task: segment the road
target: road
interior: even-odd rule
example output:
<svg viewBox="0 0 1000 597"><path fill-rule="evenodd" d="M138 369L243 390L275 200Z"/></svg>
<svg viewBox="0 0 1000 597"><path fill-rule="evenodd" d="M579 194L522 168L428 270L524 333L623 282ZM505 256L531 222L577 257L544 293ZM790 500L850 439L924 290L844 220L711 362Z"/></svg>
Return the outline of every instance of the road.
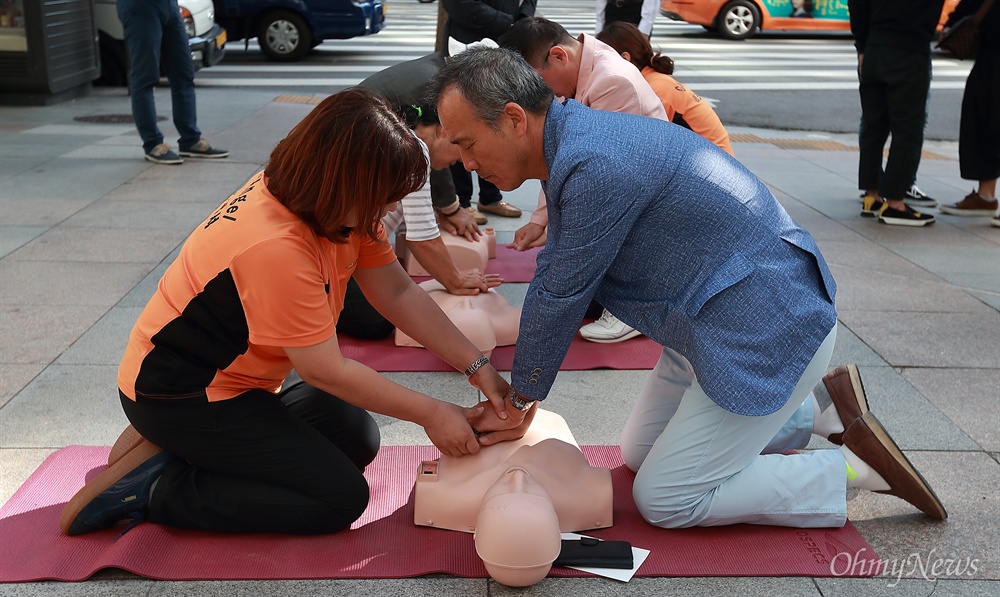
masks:
<svg viewBox="0 0 1000 597"><path fill-rule="evenodd" d="M857 90L856 56L851 35L844 33L802 33L766 32L744 42L725 41L697 26L672 22L660 15L653 30L652 45L675 60L677 79L713 102L721 119L727 125L851 133L857 130L860 112ZM330 93L357 83L369 75L398 62L413 59L433 51L438 9L437 3L422 4L414 0L390 0L385 30L373 36L324 42L299 63L276 63L266 60L255 41L228 43L225 58L219 65L198 72L197 86L273 89L277 92L310 95ZM962 89L972 64L935 52L927 133L927 139L957 140ZM571 34L594 31L593 3L588 0L542 0L538 13L564 25Z"/></svg>

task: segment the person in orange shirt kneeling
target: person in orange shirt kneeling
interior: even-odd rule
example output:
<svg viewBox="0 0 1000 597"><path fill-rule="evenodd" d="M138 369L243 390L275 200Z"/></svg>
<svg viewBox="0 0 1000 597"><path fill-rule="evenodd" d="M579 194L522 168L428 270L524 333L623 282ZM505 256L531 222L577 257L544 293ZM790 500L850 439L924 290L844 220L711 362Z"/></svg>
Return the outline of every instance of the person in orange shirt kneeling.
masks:
<svg viewBox="0 0 1000 597"><path fill-rule="evenodd" d="M392 323L467 376L505 419L508 385L485 358L399 265L379 219L401 199L424 185L428 165L418 140L384 100L373 91L355 88L326 98L276 146L266 167L226 200L190 235L133 328L118 374L119 399L131 425L112 449L108 469L91 480L65 507L59 525L70 536L113 526L124 519L221 532L329 533L348 527L366 509L370 493L362 472L379 450L379 430L369 411L417 423L444 455L475 454L480 447L469 421L486 407L463 408L404 387L340 353L335 330L348 280L353 277L374 306Z"/></svg>

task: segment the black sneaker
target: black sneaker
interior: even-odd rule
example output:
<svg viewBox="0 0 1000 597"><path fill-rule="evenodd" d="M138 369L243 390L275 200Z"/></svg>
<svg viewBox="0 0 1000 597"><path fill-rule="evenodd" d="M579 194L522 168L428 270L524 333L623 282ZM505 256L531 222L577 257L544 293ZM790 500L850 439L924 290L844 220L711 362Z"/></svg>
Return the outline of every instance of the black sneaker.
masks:
<svg viewBox="0 0 1000 597"><path fill-rule="evenodd" d="M885 204L885 203L881 198L874 195L864 194L866 195L862 195L862 210L860 215L864 217L876 217Z"/></svg>
<svg viewBox="0 0 1000 597"><path fill-rule="evenodd" d="M229 156L230 151L211 147L207 140L201 139L194 145L186 149L182 148L179 150L180 156L186 157L203 158L225 158Z"/></svg>
<svg viewBox="0 0 1000 597"><path fill-rule="evenodd" d="M928 196L919 189L916 184L913 184L903 197L903 202L912 207L924 207L933 208L938 206L939 204L936 200Z"/></svg>
<svg viewBox="0 0 1000 597"><path fill-rule="evenodd" d="M905 210L898 210L891 208L887 202L877 216L879 220L882 224L902 226L920 227L932 224L936 221L934 216L916 211L907 205L905 206Z"/></svg>
<svg viewBox="0 0 1000 597"><path fill-rule="evenodd" d="M172 455L147 441L143 441L114 464L92 479L66 504L60 518L60 527L66 535L76 535L114 526L123 522L138 522L144 520L147 514L150 490L153 484L160 476Z"/></svg>
<svg viewBox="0 0 1000 597"><path fill-rule="evenodd" d="M153 163L174 165L183 163L183 159L171 150L169 144L161 143L145 154L145 160Z"/></svg>

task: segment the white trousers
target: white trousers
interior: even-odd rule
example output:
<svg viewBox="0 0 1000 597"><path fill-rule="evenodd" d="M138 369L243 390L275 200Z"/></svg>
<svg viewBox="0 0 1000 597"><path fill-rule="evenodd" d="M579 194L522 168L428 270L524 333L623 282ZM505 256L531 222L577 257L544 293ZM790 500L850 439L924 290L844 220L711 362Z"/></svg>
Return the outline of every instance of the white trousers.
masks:
<svg viewBox="0 0 1000 597"><path fill-rule="evenodd" d="M639 511L650 524L666 528L726 525L744 523L813 528L843 526L846 520L846 463L839 450L818 450L788 456L780 452L805 447L811 436L814 417L811 391L827 371L837 334L834 327L815 354L784 407L767 416L743 416L726 411L711 400L700 387L688 362L676 352L665 348L624 427L620 443L625 464L637 473L632 492Z"/></svg>

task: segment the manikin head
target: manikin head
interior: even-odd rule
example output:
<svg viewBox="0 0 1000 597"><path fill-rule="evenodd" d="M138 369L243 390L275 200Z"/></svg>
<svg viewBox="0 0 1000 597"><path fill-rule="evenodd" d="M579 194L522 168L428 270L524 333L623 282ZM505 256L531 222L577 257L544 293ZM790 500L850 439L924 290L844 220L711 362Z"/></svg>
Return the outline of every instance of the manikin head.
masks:
<svg viewBox="0 0 1000 597"><path fill-rule="evenodd" d="M550 495L531 475L525 468L513 466L504 473L484 495L476 525L475 538L476 551L493 579L508 586L528 586L541 580L547 575L560 551L561 539L559 520Z"/></svg>

